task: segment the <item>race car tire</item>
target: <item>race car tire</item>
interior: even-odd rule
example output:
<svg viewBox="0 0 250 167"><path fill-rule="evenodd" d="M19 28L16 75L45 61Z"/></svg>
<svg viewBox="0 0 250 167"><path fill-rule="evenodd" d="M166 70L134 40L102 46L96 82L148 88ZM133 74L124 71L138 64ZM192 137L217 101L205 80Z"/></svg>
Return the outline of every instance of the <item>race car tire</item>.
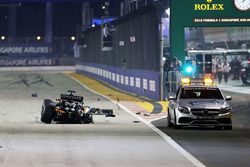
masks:
<svg viewBox="0 0 250 167"><path fill-rule="evenodd" d="M42 106L41 117L41 121L45 123L50 124L52 122L53 118L54 110L52 104L51 106L52 101L48 99L45 99Z"/></svg>
<svg viewBox="0 0 250 167"><path fill-rule="evenodd" d="M168 111L167 119L168 121L168 127L173 127L173 123L171 121L171 117L169 113L169 109Z"/></svg>
<svg viewBox="0 0 250 167"><path fill-rule="evenodd" d="M93 116L90 114L84 114L82 118L83 125L84 124L88 124L93 123Z"/></svg>

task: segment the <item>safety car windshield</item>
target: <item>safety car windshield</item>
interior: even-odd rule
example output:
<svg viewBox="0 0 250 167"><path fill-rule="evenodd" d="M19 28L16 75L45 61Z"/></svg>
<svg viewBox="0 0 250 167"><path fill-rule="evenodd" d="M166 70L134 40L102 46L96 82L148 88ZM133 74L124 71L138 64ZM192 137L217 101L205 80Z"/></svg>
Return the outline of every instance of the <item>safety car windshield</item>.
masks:
<svg viewBox="0 0 250 167"><path fill-rule="evenodd" d="M179 98L182 99L187 99L191 98L198 99L223 99L223 96L218 88L204 87L185 87L181 89L180 96Z"/></svg>

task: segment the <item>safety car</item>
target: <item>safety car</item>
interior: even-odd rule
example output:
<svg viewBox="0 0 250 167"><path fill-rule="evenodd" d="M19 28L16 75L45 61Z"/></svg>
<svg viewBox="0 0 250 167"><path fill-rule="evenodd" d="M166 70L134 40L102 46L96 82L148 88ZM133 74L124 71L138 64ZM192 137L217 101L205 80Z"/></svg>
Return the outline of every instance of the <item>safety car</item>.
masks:
<svg viewBox="0 0 250 167"><path fill-rule="evenodd" d="M214 84L212 79L208 78L202 79L197 79L183 78L182 83L177 92L175 96L171 96L168 98L169 102L168 111L168 126L178 129L184 126L212 126L217 128L221 128L231 130L232 128L232 107L227 102L233 98L230 96L224 96L220 89Z"/></svg>

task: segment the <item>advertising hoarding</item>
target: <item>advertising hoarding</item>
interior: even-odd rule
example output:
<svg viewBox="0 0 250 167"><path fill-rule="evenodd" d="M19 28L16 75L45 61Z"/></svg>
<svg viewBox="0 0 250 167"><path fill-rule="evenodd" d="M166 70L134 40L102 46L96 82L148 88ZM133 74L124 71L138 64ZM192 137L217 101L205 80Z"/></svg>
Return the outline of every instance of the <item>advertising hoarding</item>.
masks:
<svg viewBox="0 0 250 167"><path fill-rule="evenodd" d="M171 54L173 57L176 56L183 60L185 59L185 35L184 31L185 27L233 27L231 26L245 27L243 26L250 27L250 5L249 0L244 1L240 0L190 0L186 1L180 0L171 0L170 13L171 11L170 18L171 16L170 29L170 34ZM244 5L238 3L242 1ZM240 7L244 6L244 8Z"/></svg>
<svg viewBox="0 0 250 167"><path fill-rule="evenodd" d="M53 56L53 51L51 46L50 45L42 44L1 44L0 47L0 66L47 66L56 65L56 60Z"/></svg>

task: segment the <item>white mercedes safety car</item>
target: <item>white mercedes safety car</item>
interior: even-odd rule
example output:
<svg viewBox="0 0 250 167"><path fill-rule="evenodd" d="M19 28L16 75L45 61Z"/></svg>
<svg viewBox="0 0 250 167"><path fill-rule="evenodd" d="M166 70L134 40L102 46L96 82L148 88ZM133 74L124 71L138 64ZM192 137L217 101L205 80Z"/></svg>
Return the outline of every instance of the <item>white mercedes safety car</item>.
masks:
<svg viewBox="0 0 250 167"><path fill-rule="evenodd" d="M210 78L201 79L197 79L183 78L181 85L177 91L176 96L171 96L168 98L169 102L168 111L168 126L178 129L184 126L211 126L228 130L232 130L232 121L231 117L232 109L228 102L233 97L229 96L224 96L220 90L213 82Z"/></svg>

